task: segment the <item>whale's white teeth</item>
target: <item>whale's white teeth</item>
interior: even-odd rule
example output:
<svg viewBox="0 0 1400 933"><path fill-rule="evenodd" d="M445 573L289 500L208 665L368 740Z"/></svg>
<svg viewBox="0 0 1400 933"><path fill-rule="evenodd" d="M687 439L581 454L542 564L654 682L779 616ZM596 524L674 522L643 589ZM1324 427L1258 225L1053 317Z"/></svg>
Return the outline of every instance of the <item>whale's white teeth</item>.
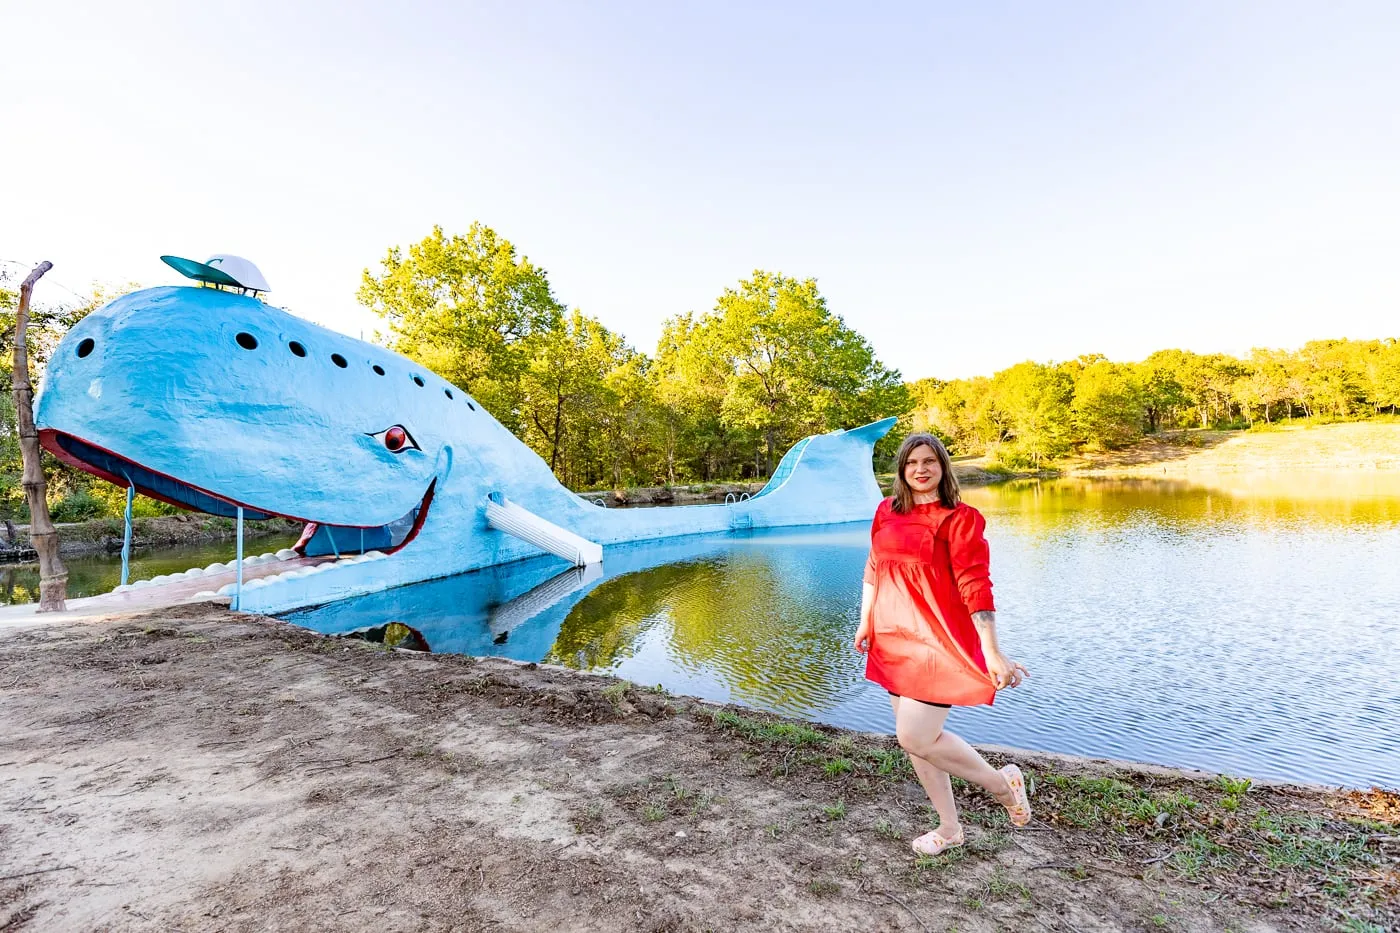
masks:
<svg viewBox="0 0 1400 933"><path fill-rule="evenodd" d="M330 571L338 567L385 559L391 556L380 551L370 551L361 554L294 568L275 574L268 575L244 582L243 586L245 590L257 589L282 582L303 578ZM244 558L244 564L249 565L288 560L300 556L290 549L284 549L276 553ZM232 596L237 588L237 583L227 583L215 591L205 591L197 595L201 598L210 598L214 596ZM234 560L225 569L236 569L238 564Z"/></svg>
<svg viewBox="0 0 1400 933"><path fill-rule="evenodd" d="M223 571L228 568L229 565L221 562L215 562L204 568L205 573L208 574L218 573Z"/></svg>
<svg viewBox="0 0 1400 933"><path fill-rule="evenodd" d="M200 576L204 574L206 571L202 568L190 568L182 572L182 576L189 577Z"/></svg>

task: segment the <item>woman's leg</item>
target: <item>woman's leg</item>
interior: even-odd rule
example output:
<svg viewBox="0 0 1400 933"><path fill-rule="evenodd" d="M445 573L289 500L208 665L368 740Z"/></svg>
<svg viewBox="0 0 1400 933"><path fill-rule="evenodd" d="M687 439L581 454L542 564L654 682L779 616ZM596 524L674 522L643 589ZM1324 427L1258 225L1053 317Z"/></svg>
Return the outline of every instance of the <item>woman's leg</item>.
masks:
<svg viewBox="0 0 1400 933"><path fill-rule="evenodd" d="M940 769L927 760L908 751L906 746L906 751L917 776L931 803L938 814L940 834L948 838L954 838L961 827L948 773ZM921 723L911 728L933 728L935 736L942 728L942 724L949 711L892 695L891 700L894 710L898 734L901 706L916 706L940 715L933 717L931 722Z"/></svg>
<svg viewBox="0 0 1400 933"><path fill-rule="evenodd" d="M939 772L954 775L982 787L994 795L999 802L1006 804L1013 802L1013 793L1004 776L990 766L972 746L956 735L942 728L950 710L905 699L895 701L896 737L914 762L917 774L920 759ZM933 793L920 773L921 781L933 800Z"/></svg>

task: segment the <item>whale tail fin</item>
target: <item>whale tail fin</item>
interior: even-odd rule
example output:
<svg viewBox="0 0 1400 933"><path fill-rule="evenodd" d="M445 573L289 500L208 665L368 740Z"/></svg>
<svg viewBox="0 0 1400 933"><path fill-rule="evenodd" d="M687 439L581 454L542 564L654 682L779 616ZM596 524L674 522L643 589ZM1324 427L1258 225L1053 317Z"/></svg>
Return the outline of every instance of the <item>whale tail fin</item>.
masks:
<svg viewBox="0 0 1400 933"><path fill-rule="evenodd" d="M892 417L852 429L807 437L797 442L783 457L769 482L749 500L757 518L767 511L780 508L783 515L800 514L807 520L787 523L832 523L868 519L882 497L872 466L874 444L895 425L897 419Z"/></svg>
<svg viewBox="0 0 1400 933"><path fill-rule="evenodd" d="M881 439L894 427L898 420L896 417L889 417L865 425L845 431L843 435L852 440L868 444L872 452L875 444Z"/></svg>

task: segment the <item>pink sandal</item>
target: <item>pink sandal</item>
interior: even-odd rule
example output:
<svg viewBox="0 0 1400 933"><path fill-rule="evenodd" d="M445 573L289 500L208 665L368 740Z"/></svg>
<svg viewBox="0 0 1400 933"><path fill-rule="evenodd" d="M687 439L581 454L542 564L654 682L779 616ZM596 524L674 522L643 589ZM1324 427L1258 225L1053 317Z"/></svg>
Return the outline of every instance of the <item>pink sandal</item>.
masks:
<svg viewBox="0 0 1400 933"><path fill-rule="evenodd" d="M951 848L963 845L966 840L961 828L954 837L945 837L936 830L931 831L913 840L912 845L913 850L920 855L933 856L939 855Z"/></svg>
<svg viewBox="0 0 1400 933"><path fill-rule="evenodd" d="M1031 820L1032 814L1024 778L1018 766L1014 764L1009 764L998 770L1004 776L1013 794L1013 802L1009 805L1003 804L1013 825L1018 827L1027 825Z"/></svg>

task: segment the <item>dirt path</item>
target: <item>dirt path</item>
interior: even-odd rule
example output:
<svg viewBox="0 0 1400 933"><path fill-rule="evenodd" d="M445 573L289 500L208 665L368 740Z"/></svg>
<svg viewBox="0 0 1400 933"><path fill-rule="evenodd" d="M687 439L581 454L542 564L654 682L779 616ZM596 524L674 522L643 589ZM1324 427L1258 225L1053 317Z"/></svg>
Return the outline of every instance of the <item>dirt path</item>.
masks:
<svg viewBox="0 0 1400 933"><path fill-rule="evenodd" d="M157 615L9 630L0 643L0 930L359 930L626 931L851 930L1380 930L1400 922L1400 796L1234 786L1159 770L1127 770L1046 756L1018 755L1035 772L1037 820L1013 832L1000 809L963 790L971 843L938 861L911 857L906 840L927 825L928 809L889 740L715 707L602 678L501 661L425 655L311 635L278 622L191 605Z"/></svg>

